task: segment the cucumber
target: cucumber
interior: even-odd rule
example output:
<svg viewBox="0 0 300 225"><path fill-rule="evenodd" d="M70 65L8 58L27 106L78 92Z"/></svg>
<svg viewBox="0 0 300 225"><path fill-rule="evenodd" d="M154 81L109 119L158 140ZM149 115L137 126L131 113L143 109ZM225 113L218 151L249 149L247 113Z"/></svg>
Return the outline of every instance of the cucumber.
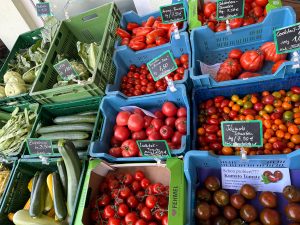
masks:
<svg viewBox="0 0 300 225"><path fill-rule="evenodd" d="M38 218L32 219L34 218L31 218L28 211L23 209L16 212L13 217L13 223L16 225L62 225L62 223L58 222L55 221L55 219L48 216L42 215Z"/></svg>
<svg viewBox="0 0 300 225"><path fill-rule="evenodd" d="M53 133L63 131L81 131L92 132L94 127L94 125L87 123L79 123L81 124L77 124L59 125L54 125L50 126L42 127L39 129L37 131L38 134L42 134Z"/></svg>
<svg viewBox="0 0 300 225"><path fill-rule="evenodd" d="M75 206L75 200L79 183L81 170L81 165L80 160L74 145L72 142L63 140L59 140L58 145L58 149L60 154L61 154L65 164L68 178L68 184L67 203L67 207L69 215L70 217Z"/></svg>
<svg viewBox="0 0 300 225"><path fill-rule="evenodd" d="M64 195L62 185L61 185L59 176L56 171L51 175L53 175L52 180L53 178L53 197L55 213L56 216L59 221L63 221L67 216L68 212L67 213L67 208L64 199Z"/></svg>
<svg viewBox="0 0 300 225"><path fill-rule="evenodd" d="M67 199L67 192L68 178L66 168L63 160L61 160L57 161L57 163L58 171L62 186L63 186L64 194L66 201Z"/></svg>
<svg viewBox="0 0 300 225"><path fill-rule="evenodd" d="M79 132L73 131L74 132L70 131L71 132L60 132L44 134L38 138L44 139L61 140L59 139L76 140L80 140L87 139L89 136L89 134L85 132L83 132L77 131Z"/></svg>
<svg viewBox="0 0 300 225"><path fill-rule="evenodd" d="M93 115L72 115L70 116L65 116L57 117L52 121L56 124L66 124L83 123L95 123L96 119L97 116Z"/></svg>
<svg viewBox="0 0 300 225"><path fill-rule="evenodd" d="M31 217L35 218L41 216L44 209L45 203L45 197L46 180L47 176L46 172L42 171L44 172L39 173L37 179L37 172L34 178L33 185L33 189L31 193L31 197L29 213Z"/></svg>
<svg viewBox="0 0 300 225"><path fill-rule="evenodd" d="M95 115L99 112L97 111L86 111L88 112L84 112L76 114L77 115L83 116L90 115Z"/></svg>
<svg viewBox="0 0 300 225"><path fill-rule="evenodd" d="M77 151L78 150L83 149L87 149L90 143L90 140L73 140L72 142L74 145Z"/></svg>

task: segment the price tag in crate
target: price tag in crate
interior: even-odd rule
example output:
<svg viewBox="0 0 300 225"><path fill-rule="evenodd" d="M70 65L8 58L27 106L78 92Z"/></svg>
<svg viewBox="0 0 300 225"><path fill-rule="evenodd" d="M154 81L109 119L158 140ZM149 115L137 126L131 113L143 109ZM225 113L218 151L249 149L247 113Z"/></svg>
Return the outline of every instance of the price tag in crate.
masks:
<svg viewBox="0 0 300 225"><path fill-rule="evenodd" d="M53 152L52 142L51 140L41 139L34 138L31 138L27 139L27 146L30 154L35 155L48 154L52 154Z"/></svg>
<svg viewBox="0 0 300 225"><path fill-rule="evenodd" d="M167 142L164 140L152 140L154 141L146 140L145 140L136 141L136 142L140 151L143 156L150 157L171 157L170 151Z"/></svg>
<svg viewBox="0 0 300 225"><path fill-rule="evenodd" d="M163 78L169 74L174 71L178 68L173 56L171 52L169 51L167 51L157 57L151 61L147 63L147 66L154 80L156 81L162 78Z"/></svg>
<svg viewBox="0 0 300 225"><path fill-rule="evenodd" d="M186 21L187 17L186 16L186 11L183 2L179 3L163 6L160 7L160 12L162 19L163 23L169 24L183 21Z"/></svg>
<svg viewBox="0 0 300 225"><path fill-rule="evenodd" d="M244 15L244 6L245 0L217 0L217 20L227 20L235 18L242 18Z"/></svg>
<svg viewBox="0 0 300 225"><path fill-rule="evenodd" d="M36 5L37 15L41 17L44 16L50 16L52 15L50 7L50 3L48 2L40 2L42 3L37 3Z"/></svg>
<svg viewBox="0 0 300 225"><path fill-rule="evenodd" d="M298 50L300 49L300 23L298 23L287 27L281 28L280 28L274 31L274 39L276 47L276 53L281 54L293 52L293 56L291 60L292 61L296 64L292 67L295 68L300 68L300 59L299 55L297 51Z"/></svg>
<svg viewBox="0 0 300 225"><path fill-rule="evenodd" d="M222 139L223 145L223 146L234 147L262 147L263 145L263 132L262 121L258 120L251 120L247 121L225 121L221 122Z"/></svg>
<svg viewBox="0 0 300 225"><path fill-rule="evenodd" d="M61 61L53 66L58 73L62 78L62 79L67 81L69 80L76 79L74 78L79 76L78 75L77 73L70 63L67 59L65 59Z"/></svg>

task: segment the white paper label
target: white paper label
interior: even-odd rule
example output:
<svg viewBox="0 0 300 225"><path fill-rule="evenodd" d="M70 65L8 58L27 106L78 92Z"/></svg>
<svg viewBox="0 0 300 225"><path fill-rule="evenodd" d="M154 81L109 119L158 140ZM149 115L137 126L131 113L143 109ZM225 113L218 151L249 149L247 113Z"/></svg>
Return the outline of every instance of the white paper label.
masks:
<svg viewBox="0 0 300 225"><path fill-rule="evenodd" d="M125 111L132 112L136 109L139 109L143 111L145 115L155 118L157 117L152 113L153 112L148 111L136 106L126 106L124 107L120 107L121 110Z"/></svg>
<svg viewBox="0 0 300 225"><path fill-rule="evenodd" d="M255 187L257 191L263 191L282 192L285 186L291 185L289 169L287 168L253 168L231 167L221 167L222 175L222 189L228 189L239 190L243 184L249 184Z"/></svg>
<svg viewBox="0 0 300 225"><path fill-rule="evenodd" d="M223 63L219 63L212 65L208 65L200 61L199 60L200 64L200 66L203 76L204 74L208 74L210 75L215 79L217 75L218 69L219 71L220 65Z"/></svg>

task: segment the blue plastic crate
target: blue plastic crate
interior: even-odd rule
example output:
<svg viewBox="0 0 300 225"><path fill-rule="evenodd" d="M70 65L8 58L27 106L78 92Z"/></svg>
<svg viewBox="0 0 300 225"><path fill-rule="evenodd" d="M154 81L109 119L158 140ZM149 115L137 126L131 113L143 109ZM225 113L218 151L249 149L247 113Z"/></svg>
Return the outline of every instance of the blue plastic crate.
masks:
<svg viewBox="0 0 300 225"><path fill-rule="evenodd" d="M291 181L293 185L300 187L300 180L298 179L300 175L300 164L298 163L300 159L300 151L294 152L288 155L276 155L254 156L249 156L247 160L243 160L238 156L215 156L206 151L189 151L184 158L184 172L186 177L187 183L187 225L195 225L195 209L196 205L195 198L196 189L202 186L203 182L208 175L215 176L221 178L221 167L235 167L266 168L290 168ZM284 211L284 207L287 203L287 202L282 195L277 193L278 199L278 208L281 213L281 216L283 220L281 224L288 224ZM258 199L250 201L260 212L263 207L259 204ZM230 190L229 193L234 193L238 191Z"/></svg>
<svg viewBox="0 0 300 225"><path fill-rule="evenodd" d="M123 13L122 16L120 23L120 27L123 29L126 29L127 25L127 23L131 22L135 23L142 24L142 22L147 21L147 20L150 16L154 16L156 19L159 15L160 17L160 11L157 11L143 16L139 16L136 12L132 11L128 11L130 12ZM183 26L180 30L179 28L179 32L186 31L187 29L188 24L186 20L183 24ZM122 46L120 45L120 41L119 39L116 43L115 47L118 48L129 48L126 46ZM187 20L188 18L188 6L187 1L183 1L185 7L186 11ZM178 0L172 0L173 5L174 4L176 3L183 2L179 0ZM140 50L143 52L144 52L144 50ZM155 49L157 48L159 47L155 47Z"/></svg>
<svg viewBox="0 0 300 225"><path fill-rule="evenodd" d="M275 74L271 74L272 62L265 62L263 69L257 73L264 74L263 76L253 78L227 81L221 82L217 82L208 74L202 74L199 61L206 63L204 64L213 65L222 62L226 59L231 49L238 48L244 51L254 49L258 49L264 42L273 41L273 30L282 27L296 23L296 16L294 10L290 7L283 7L281 8L270 11L264 21L260 23L231 30L233 34L229 34L225 31L216 33L206 26L195 29L191 32L191 37L190 37L192 49L192 67L190 70L190 76L193 83L194 87L218 87L234 85L245 83L255 83L259 81L283 78L285 74L295 74L296 70L292 69L291 62L285 62ZM291 59L291 54L289 54L287 59Z"/></svg>
<svg viewBox="0 0 300 225"><path fill-rule="evenodd" d="M235 94L243 96L249 94L262 92L266 90L269 91L276 91L282 89L287 90L294 86L300 86L300 74L297 72L295 77L287 76L282 79L261 81L256 83L248 83L240 84L233 86L213 88L196 88L193 90L191 100L193 105L192 106L193 111L192 113L193 117L192 121L193 125L192 138L192 149L197 149L197 127L198 123L197 119L199 114L198 113L198 107L200 103L209 99L213 98L217 96L221 96L230 97Z"/></svg>
<svg viewBox="0 0 300 225"><path fill-rule="evenodd" d="M155 48L151 48L144 51L140 51L136 52L128 48L120 48L115 51L113 58L114 62L116 66L116 72L114 84L108 84L106 88L106 94L119 94L124 95L120 91L120 89L122 78L129 70L129 66L134 63L137 67L147 63L164 52L170 50L175 58L179 57L183 54L189 54L189 65L191 65L191 52L188 34L187 32L182 32L180 35L181 38L177 40L173 36L170 43ZM182 80L177 81L173 82L176 84L185 84L190 87L191 86L188 74L188 70L185 70L184 77ZM133 98L141 97L145 97L143 96L136 96Z"/></svg>
<svg viewBox="0 0 300 225"><path fill-rule="evenodd" d="M129 106L137 106L146 110L150 111L154 111L160 109L164 102L169 101L174 102L178 107L183 106L187 108L187 134L182 137L181 149L171 150L172 156L184 154L186 150L190 148L190 108L185 85L179 84L175 86L177 90L176 92L172 92L168 89L166 92L162 92L155 95L148 96L145 98L138 98L136 99L124 97L124 96L120 94L112 95L108 95L104 97L100 105L100 109L102 113L103 117L103 122L102 131L99 139L91 143L90 148L90 156L97 158L105 159L110 162L131 162L150 161L154 161L155 159L148 157L116 158L108 154L108 152L111 146L110 144L110 140L113 135L113 129L115 124L115 120L117 115L120 110L120 107Z"/></svg>

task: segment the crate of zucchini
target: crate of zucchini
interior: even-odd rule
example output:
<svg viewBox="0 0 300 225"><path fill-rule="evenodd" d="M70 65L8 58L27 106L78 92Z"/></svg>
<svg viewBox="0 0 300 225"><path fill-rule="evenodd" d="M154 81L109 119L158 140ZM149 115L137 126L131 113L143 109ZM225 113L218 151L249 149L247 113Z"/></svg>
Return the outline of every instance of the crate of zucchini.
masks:
<svg viewBox="0 0 300 225"><path fill-rule="evenodd" d="M68 224L66 221L68 220L70 224L73 224L73 217L77 209L78 196L80 195L82 186L82 180L84 177L86 169L86 161L82 159L82 165L74 147L73 143L61 141L60 151L62 155L62 159L58 158L50 158L47 165L42 163L41 159L20 159L13 175L7 191L0 208L0 225L21 225L34 224L55 225ZM53 218L56 217L57 221Z"/></svg>
<svg viewBox="0 0 300 225"><path fill-rule="evenodd" d="M31 132L29 138L51 139L53 146L53 152L52 156L59 156L57 145L57 141L60 139L65 139L72 140L78 152L85 154L87 154L88 147L91 141L95 141L95 137L99 137L102 124L102 117L99 110L99 106L101 98L99 97L94 97L87 100L80 100L72 102L43 105L40 110ZM39 156L35 154L31 155L26 145L25 151L22 157L27 158Z"/></svg>
<svg viewBox="0 0 300 225"><path fill-rule="evenodd" d="M116 40L116 35L115 31L119 24L120 18L120 13L114 3L109 3L84 13L62 22L53 42L45 63L43 65L40 75L34 84L30 94L34 99L43 104L58 102L62 102L87 98L93 96L104 96L106 85L114 81L115 67L112 61L114 49L114 44ZM55 70L53 65L63 59L67 59L74 62L73 67L79 75L76 80L67 81L63 81Z"/></svg>
<svg viewBox="0 0 300 225"><path fill-rule="evenodd" d="M34 101L29 94L31 88L34 81L38 75L41 65L45 59L50 46L51 41L54 36L59 24L59 23L55 18L51 17L45 21L45 28L40 28L20 35L17 40L12 49L3 66L0 71L0 107L10 104L20 104Z"/></svg>
<svg viewBox="0 0 300 225"><path fill-rule="evenodd" d="M31 130L37 116L39 105L36 103L31 104L27 103L16 106L11 106L3 107L0 111L0 154L9 157L17 156L21 154L23 149L24 142Z"/></svg>

